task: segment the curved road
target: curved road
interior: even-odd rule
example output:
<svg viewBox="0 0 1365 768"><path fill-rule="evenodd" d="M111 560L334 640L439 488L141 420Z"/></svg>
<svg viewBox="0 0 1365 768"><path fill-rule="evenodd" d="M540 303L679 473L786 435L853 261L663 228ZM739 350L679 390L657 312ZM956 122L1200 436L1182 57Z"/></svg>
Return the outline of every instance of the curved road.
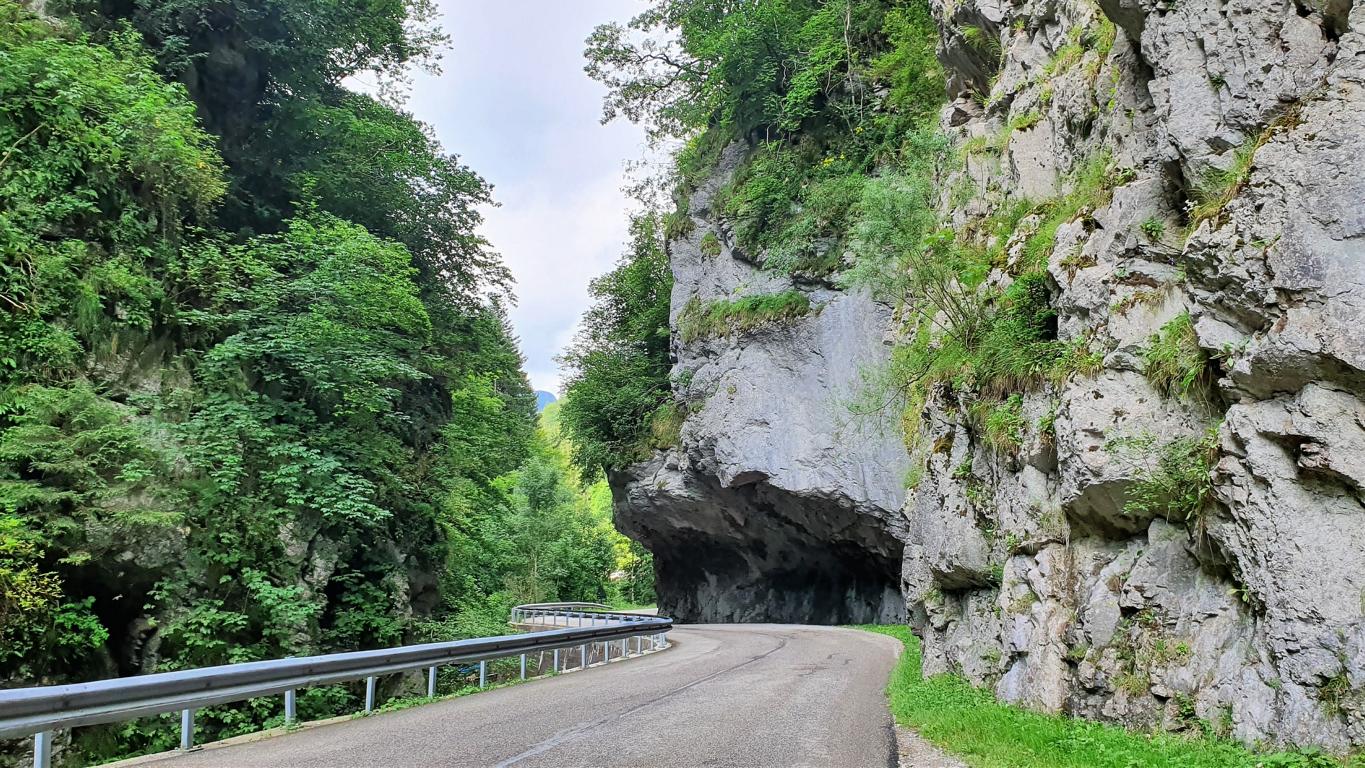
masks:
<svg viewBox="0 0 1365 768"><path fill-rule="evenodd" d="M542 768L681 766L833 766L896 766L895 738L884 692L900 644L892 638L843 628L772 625L696 625L673 629L674 648L636 659L372 717L337 722L251 743L211 746L195 753L140 759L136 764L161 768L300 768L510 766Z"/></svg>

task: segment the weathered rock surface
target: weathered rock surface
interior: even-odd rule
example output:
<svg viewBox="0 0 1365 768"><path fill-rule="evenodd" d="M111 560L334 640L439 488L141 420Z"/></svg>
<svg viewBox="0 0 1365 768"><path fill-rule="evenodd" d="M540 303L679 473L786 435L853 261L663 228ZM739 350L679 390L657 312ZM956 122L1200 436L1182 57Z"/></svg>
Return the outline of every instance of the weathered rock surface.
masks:
<svg viewBox="0 0 1365 768"><path fill-rule="evenodd" d="M1069 193L1076 170L1099 161L1113 169L1114 189L1059 228L1048 268L1060 340L1103 354L1101 368L1020 393L1027 428L1017 451L988 446L956 397L935 393L918 424L913 463L891 425L858 424L845 406L896 330L889 307L819 285L802 285L819 312L745 336L677 342L679 394L691 407L679 448L616 478L618 521L657 553L662 608L686 620L863 621L905 615L924 640L926 672L957 672L1021 705L1144 727L1221 732L1253 744L1315 744L1340 753L1365 747L1365 3L1342 0L935 0L951 104L942 112L943 129L960 140L1004 137L1000 151L969 156L962 171L978 194L967 203L943 204L944 219L963 228L1010 199L1050 200ZM707 201L737 160L733 152L693 202L694 234L673 243L675 316L688 301L794 287L737 254ZM1211 373L1207 391L1177 396L1148 380L1144 356L1160 329L1188 314ZM1210 470L1179 482L1208 501L1190 517L1132 503L1136 489L1162 471L1170 446L1206 445ZM1000 37L1001 72L960 34L967 26ZM699 240L708 229L724 244L720 256L703 256ZM911 469L917 481L907 498L902 482Z"/></svg>
<svg viewBox="0 0 1365 768"><path fill-rule="evenodd" d="M1104 0L1018 3L998 20L1006 62L986 110L944 127L966 137L987 135L1028 109L1044 110L1036 126L1010 138L999 162L968 165L980 189L1001 189L958 221L1010 194L1051 196L1071 169L1104 152L1128 172L1106 202L1060 230L1051 265L1062 339L1088 338L1105 352L1104 370L1031 395L1055 402L1051 458L1031 458L1030 437L1016 457L984 447L957 411L932 401L920 437L941 446L951 433L951 455L930 456L924 479L906 505L911 527L903 571L911 621L924 637L929 671L958 671L1007 699L1041 709L1175 730L1211 727L1248 742L1311 744L1342 752L1365 745L1365 682L1359 650L1365 643L1365 410L1361 350L1365 350L1365 82L1365 7L1344 3ZM1168 519L1130 504L1135 483L1154 475L1162 446L1218 430L1217 460L1207 480L1213 503L1197 519ZM1142 355L1160 328L1186 311L1222 379L1206 398L1172 397L1147 383ZM1250 168L1220 208L1183 237L1181 211L1211 176L1248 160ZM1037 74L1081 29L1098 41L1107 22L1120 28L1111 50L1089 44L1079 62L1045 80ZM957 3L955 14L989 13L998 3Z"/></svg>
<svg viewBox="0 0 1365 768"><path fill-rule="evenodd" d="M897 426L882 417L855 418L847 407L867 372L883 364L890 350L882 338L890 323L890 308L865 296L797 283L756 266L735 251L707 206L740 157L740 147L728 149L719 172L691 197L692 233L669 243L675 282L672 302L674 325L690 300L702 302L793 289L807 291L814 309L805 316L742 334L684 341L675 333L675 390L689 409L679 448L613 478L618 526L655 551L660 609L683 621L778 621L834 623L900 620L905 614L899 587L905 475L909 465ZM710 231L723 243L719 255L706 255L700 242Z"/></svg>

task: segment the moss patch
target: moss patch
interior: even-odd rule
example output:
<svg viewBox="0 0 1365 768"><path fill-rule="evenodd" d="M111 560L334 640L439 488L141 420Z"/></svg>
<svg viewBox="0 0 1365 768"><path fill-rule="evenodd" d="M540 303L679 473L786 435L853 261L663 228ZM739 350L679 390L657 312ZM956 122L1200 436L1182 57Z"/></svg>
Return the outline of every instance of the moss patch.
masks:
<svg viewBox="0 0 1365 768"><path fill-rule="evenodd" d="M703 303L694 297L684 308L678 320L679 332L684 341L688 342L703 338L709 338L747 332L765 325L786 321L807 315L813 309L809 298L799 291L791 290L778 293L753 295L735 299L724 299Z"/></svg>

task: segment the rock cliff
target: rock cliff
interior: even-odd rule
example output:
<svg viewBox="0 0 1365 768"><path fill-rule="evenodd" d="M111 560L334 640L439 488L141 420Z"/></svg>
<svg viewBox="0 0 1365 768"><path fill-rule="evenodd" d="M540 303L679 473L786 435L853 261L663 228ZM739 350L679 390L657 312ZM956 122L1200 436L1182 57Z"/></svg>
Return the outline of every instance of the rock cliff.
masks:
<svg viewBox="0 0 1365 768"><path fill-rule="evenodd" d="M688 233L669 242L674 279L671 323L680 328L689 306L799 290L810 298L805 314L738 334L694 337L675 332L675 394L688 411L678 447L613 477L618 527L654 551L660 609L682 621L764 621L838 623L903 620L905 613L899 583L906 522L900 511L905 499L903 481L909 462L897 426L882 415L855 419L847 409L864 372L885 363L889 348L883 338L891 322L891 309L862 293L847 293L768 272L735 247L722 219L710 209L717 190L728 181L744 151L737 145L726 150L715 173L690 198Z"/></svg>
<svg viewBox="0 0 1365 768"><path fill-rule="evenodd" d="M1085 346L1097 359L1084 371L1017 393L1015 438L1005 447L985 439L958 392L936 387L907 431L885 414L860 415L849 404L904 331L894 308L826 281L778 275L736 247L710 202L744 153L733 146L689 204L690 230L671 241L676 389L688 412L678 446L613 477L618 523L656 553L661 609L684 621L909 621L925 641L926 672L957 671L1006 699L1039 709L1172 730L1215 727L1247 742L1316 744L1337 752L1365 746L1365 76L1365 6L1348 0L934 0L949 99L941 124L966 158L943 184L939 215L956 231L979 227L1011 199L1072 199L1075 214L1057 223L1046 267L1058 341ZM688 335L689 307L792 290L809 299L809 309L731 334ZM1104 194L1075 199L1083 177L1097 162L1108 168ZM1201 368L1161 375L1164 347L1196 356ZM1017 260L1041 224L1026 217L1004 251ZM1007 263L987 280L1009 283Z"/></svg>

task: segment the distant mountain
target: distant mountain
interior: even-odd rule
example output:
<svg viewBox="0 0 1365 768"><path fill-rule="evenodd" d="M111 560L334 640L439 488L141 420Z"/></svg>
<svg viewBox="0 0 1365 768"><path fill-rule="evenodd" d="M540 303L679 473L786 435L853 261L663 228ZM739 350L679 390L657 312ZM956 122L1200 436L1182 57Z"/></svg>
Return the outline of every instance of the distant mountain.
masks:
<svg viewBox="0 0 1365 768"><path fill-rule="evenodd" d="M536 390L536 409L538 413L542 411L550 404L556 402L556 396L548 391Z"/></svg>

